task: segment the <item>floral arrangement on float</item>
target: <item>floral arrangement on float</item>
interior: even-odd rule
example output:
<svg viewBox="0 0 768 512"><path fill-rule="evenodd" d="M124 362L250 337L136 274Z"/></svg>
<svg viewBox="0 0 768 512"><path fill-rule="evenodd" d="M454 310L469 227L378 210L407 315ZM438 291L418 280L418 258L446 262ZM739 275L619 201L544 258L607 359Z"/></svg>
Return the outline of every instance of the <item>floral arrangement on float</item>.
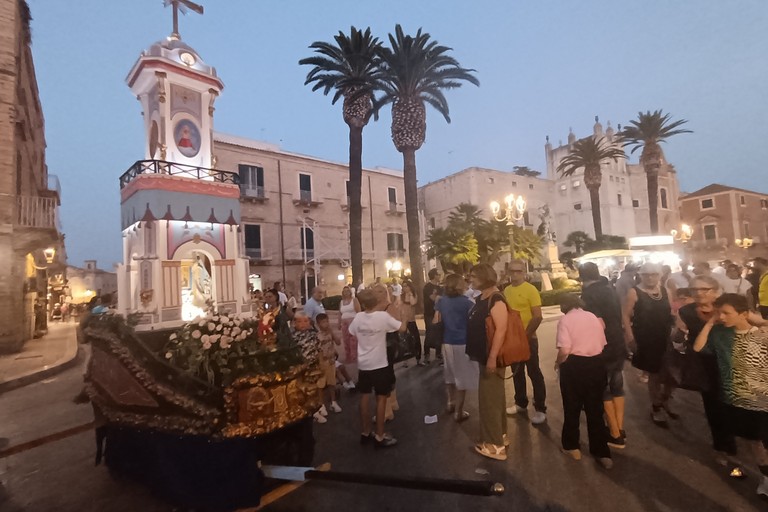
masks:
<svg viewBox="0 0 768 512"><path fill-rule="evenodd" d="M192 320L170 335L167 343L162 351L167 362L183 371L208 382L210 386L229 387L236 379L249 375L261 375L287 371L291 368L304 363L300 349L293 341L287 329L277 333L274 328L275 320L272 313L260 311L256 317L246 317L226 312L218 312L209 304L204 316Z"/></svg>

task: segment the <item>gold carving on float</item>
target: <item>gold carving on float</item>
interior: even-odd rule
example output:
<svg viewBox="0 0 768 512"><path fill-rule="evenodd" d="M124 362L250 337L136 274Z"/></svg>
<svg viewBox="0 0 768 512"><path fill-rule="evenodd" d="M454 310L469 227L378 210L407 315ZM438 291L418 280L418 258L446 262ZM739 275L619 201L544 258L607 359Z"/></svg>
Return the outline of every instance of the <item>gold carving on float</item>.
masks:
<svg viewBox="0 0 768 512"><path fill-rule="evenodd" d="M304 364L293 368L285 373L274 373L247 377L236 380L233 384L225 389L224 398L227 424L222 430L222 435L227 438L242 436L249 437L268 433L308 417L320 406L321 397L317 382L321 374L317 367Z"/></svg>

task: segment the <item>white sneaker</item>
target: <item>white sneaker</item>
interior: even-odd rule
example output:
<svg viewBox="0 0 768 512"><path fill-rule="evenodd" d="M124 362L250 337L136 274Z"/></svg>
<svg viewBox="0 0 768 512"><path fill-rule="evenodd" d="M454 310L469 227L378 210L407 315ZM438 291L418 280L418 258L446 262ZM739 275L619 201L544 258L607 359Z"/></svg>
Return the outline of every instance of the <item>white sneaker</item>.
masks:
<svg viewBox="0 0 768 512"><path fill-rule="evenodd" d="M313 417L316 422L322 424L327 422L327 419L322 415L321 415L319 411L315 413L314 413Z"/></svg>
<svg viewBox="0 0 768 512"><path fill-rule="evenodd" d="M535 425L543 424L546 420L546 414L542 412L536 411L538 412L535 412L531 419L531 423Z"/></svg>
<svg viewBox="0 0 768 512"><path fill-rule="evenodd" d="M506 414L509 415L515 415L520 413L524 413L528 410L527 409L514 405L514 406L506 408Z"/></svg>
<svg viewBox="0 0 768 512"><path fill-rule="evenodd" d="M768 477L764 476L761 480L761 481L756 491L759 496L763 497L768 498Z"/></svg>
<svg viewBox="0 0 768 512"><path fill-rule="evenodd" d="M320 414L323 416L328 416L328 412L325 406L326 405L322 405L318 412Z"/></svg>
<svg viewBox="0 0 768 512"><path fill-rule="evenodd" d="M330 406L330 410L335 413L339 413L343 411L342 410L338 403L334 401Z"/></svg>
<svg viewBox="0 0 768 512"><path fill-rule="evenodd" d="M355 387L354 383L350 381L347 381L342 384L342 385L346 390L354 389Z"/></svg>

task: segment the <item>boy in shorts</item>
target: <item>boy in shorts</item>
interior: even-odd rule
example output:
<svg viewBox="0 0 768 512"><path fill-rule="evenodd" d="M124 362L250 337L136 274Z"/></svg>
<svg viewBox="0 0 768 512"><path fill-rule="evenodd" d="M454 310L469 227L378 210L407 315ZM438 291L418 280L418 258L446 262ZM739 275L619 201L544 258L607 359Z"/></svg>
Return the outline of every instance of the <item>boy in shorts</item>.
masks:
<svg viewBox="0 0 768 512"><path fill-rule="evenodd" d="M319 366L323 376L320 383L324 383L323 392L323 400L324 404L321 410L325 409L327 403L330 402L328 409L339 414L342 410L336 400L336 377L335 358L336 352L335 345L340 345L340 340L335 337L330 326L328 315L324 313L321 313L316 316L315 321L318 328L317 338L319 343Z"/></svg>
<svg viewBox="0 0 768 512"><path fill-rule="evenodd" d="M384 432L386 401L392 391L394 383L394 372L387 359L386 332L405 331L407 325L384 311L375 311L379 300L372 290L365 289L356 296L364 311L357 314L349 327L349 332L358 338L358 366L359 372L357 388L360 393L360 407L362 431L361 444L372 442L378 448L394 446L398 441ZM374 434L371 429L370 394L373 390L376 396L376 430Z"/></svg>

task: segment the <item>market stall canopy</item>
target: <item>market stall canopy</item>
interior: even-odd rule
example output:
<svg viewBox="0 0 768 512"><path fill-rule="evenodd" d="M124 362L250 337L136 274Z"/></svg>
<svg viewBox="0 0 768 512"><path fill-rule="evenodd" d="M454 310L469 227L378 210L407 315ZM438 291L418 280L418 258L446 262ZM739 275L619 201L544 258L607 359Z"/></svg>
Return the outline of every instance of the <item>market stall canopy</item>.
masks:
<svg viewBox="0 0 768 512"><path fill-rule="evenodd" d="M586 254L574 259L577 261L582 262L607 258L641 258L648 251L621 249L609 249L607 250L602 250Z"/></svg>

